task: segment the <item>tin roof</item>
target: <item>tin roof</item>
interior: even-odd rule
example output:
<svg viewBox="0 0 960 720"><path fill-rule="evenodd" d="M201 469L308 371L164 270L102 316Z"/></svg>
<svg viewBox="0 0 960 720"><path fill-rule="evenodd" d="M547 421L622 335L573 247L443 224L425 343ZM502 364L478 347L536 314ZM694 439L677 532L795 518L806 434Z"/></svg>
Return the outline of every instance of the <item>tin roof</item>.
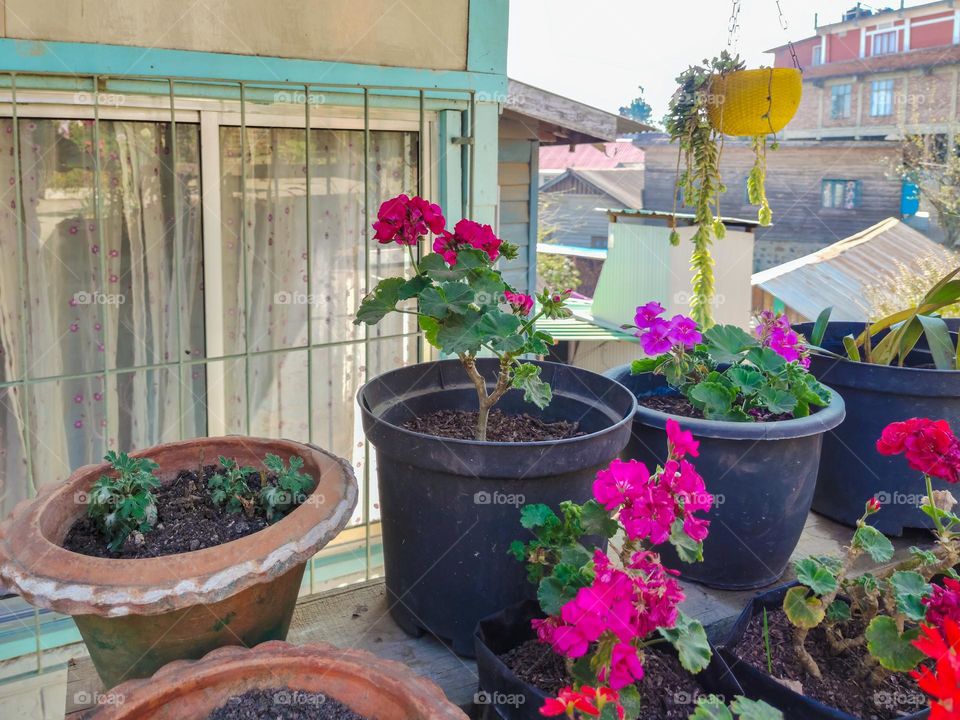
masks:
<svg viewBox="0 0 960 720"><path fill-rule="evenodd" d="M871 309L864 295L864 289L890 273L900 264L909 267L918 267L918 259L944 253L944 248L900 220L891 217L863 231L808 255L752 275L752 285L763 289L800 315L812 320L825 308L832 307L831 320L866 321Z"/></svg>
<svg viewBox="0 0 960 720"><path fill-rule="evenodd" d="M563 170L570 168L585 169L608 169L622 167L642 167L644 160L644 151L629 141L616 141L612 142L592 144L541 146L539 150L539 168L540 172Z"/></svg>

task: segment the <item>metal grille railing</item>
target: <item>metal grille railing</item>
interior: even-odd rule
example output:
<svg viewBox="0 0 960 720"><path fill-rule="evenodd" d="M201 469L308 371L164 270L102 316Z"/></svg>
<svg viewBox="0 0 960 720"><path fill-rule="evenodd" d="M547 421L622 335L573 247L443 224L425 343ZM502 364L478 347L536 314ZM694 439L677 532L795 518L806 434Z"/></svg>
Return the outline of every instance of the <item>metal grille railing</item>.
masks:
<svg viewBox="0 0 960 720"><path fill-rule="evenodd" d="M115 413L109 412L111 378L136 371L175 371L177 375L178 437L184 437L187 395L183 377L193 367L204 370L214 363L239 362L244 367L245 431L252 432L251 363L260 358L304 351L307 357L307 437L314 440L314 386L316 382L315 353L339 344L363 344L364 366L369 372L373 342L418 336L415 328L390 335L378 335L365 324L362 340L316 342L313 311L307 306L306 344L262 350L251 349L250 289L244 287L244 351L191 358L185 352L181 313L184 271L181 196L176 166L178 115L184 107L216 107L219 111L239 113L241 153L240 194L240 226L244 283L252 281L247 206L248 177L250 165L247 131L253 112L274 107L291 113L291 106L301 105L305 166L306 287L308 296L314 296L316 239L312 236L311 134L318 97L324 100L323 126L336 129L338 116L362 130L363 208L364 227L368 229L375 213L371 161L371 133L376 122L389 121L392 116L414 117L417 144L416 193L429 194L427 182L446 161L447 152L459 154L461 202L465 214L472 213L474 200L476 95L472 89L246 81L242 80L177 77L29 74L0 71L0 118L9 118L13 129L13 163L19 296L23 303L19 323L19 351L20 376L0 378L0 391L21 399L26 478L6 478L6 483L27 482L32 490L46 478L35 478L32 435L44 431L35 427L27 392L36 384L101 378L107 386L104 393L105 438L116 437ZM101 124L107 111L111 118L122 117L126 109L104 104L103 98L119 95L133 99L136 106L156 109L161 98L167 103L174 172L173 209L175 306L176 360L124 366L107 361L96 370L39 377L32 376L27 338L33 322L27 286L28 231L25 212L20 124L36 107L50 104L46 117L56 117L56 106L72 105L71 114L92 115L94 198L98 247L104 248L104 189L102 185ZM0 601L0 658L26 654L3 646L14 637L21 650L32 632L37 669L43 669L42 648L51 644L43 639L43 623L63 623L55 614L33 611L32 622L18 599ZM362 482L363 508L359 526L346 532L343 552L355 554L363 546L363 573L352 572L351 579L369 579L376 568L376 529L371 499L370 447L365 443ZM460 113L463 132L460 138L428 137L428 118L442 112ZM362 287L369 290L374 283L372 259L376 244L366 232L367 245L364 253ZM100 303L100 318L107 350L115 340L107 305ZM310 563L306 591L337 578L316 577L325 563ZM108 274L106 252L99 252L99 286L103 289ZM201 187L201 194L222 192L220 187ZM418 341L417 360L421 359L424 347ZM325 550L327 558L338 549ZM72 102L63 100L72 93Z"/></svg>

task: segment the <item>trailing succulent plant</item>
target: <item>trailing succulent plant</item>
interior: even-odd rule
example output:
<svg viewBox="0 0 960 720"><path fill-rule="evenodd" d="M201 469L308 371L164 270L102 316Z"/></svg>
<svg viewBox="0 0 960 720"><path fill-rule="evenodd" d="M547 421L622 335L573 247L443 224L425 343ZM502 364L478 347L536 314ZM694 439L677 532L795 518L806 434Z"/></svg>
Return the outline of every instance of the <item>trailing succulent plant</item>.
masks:
<svg viewBox="0 0 960 720"><path fill-rule="evenodd" d="M711 303L715 290L712 257L710 247L714 239L721 240L726 233L719 211L720 197L727 189L722 181L720 166L724 136L710 121L709 111L712 106L722 105L726 98L711 92L712 81L717 76L743 70L745 65L739 58L724 51L719 56L690 67L677 78L679 87L671 99L664 125L672 141L679 144L674 211L680 197L684 205L692 208L697 229L692 238L693 246L691 264L693 271L691 310L693 318L702 326L708 327L713 324ZM758 220L761 225L768 225L773 217L765 193L767 135L750 138L755 160L747 181L748 198L751 204L759 205ZM679 245L680 238L674 224L670 239L672 245Z"/></svg>

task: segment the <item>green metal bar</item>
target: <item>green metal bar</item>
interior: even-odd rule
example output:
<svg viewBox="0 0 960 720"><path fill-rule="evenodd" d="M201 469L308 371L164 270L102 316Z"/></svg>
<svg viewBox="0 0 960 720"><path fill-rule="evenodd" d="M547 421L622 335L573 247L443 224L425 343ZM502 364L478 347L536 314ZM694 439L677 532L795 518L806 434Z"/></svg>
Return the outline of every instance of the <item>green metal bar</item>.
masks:
<svg viewBox="0 0 960 720"><path fill-rule="evenodd" d="M245 431L248 436L251 432L252 421L251 398L251 358L250 354L251 340L251 332L249 293L250 287L248 268L248 255L246 209L247 198L246 187L246 120L245 83L240 81L240 147L241 151L240 166L240 181L241 235L243 278L244 334L244 359L245 407Z"/></svg>
<svg viewBox="0 0 960 720"><path fill-rule="evenodd" d="M104 237L104 222L102 176L100 144L101 143L99 94L100 80L99 76L93 76L94 117L94 141L92 150L94 163L95 185L95 209L97 225L99 272L99 291L105 293L107 285L106 251ZM104 358L103 367L104 371L104 386L103 399L106 421L105 446L109 447L109 439L117 429L111 425L110 400L113 389L108 384L109 375L105 372L111 368L112 333L108 315L108 303L100 302L101 323L103 330Z"/></svg>
<svg viewBox="0 0 960 720"><path fill-rule="evenodd" d="M180 363L171 361L130 366L62 375L31 378L27 380L16 380L0 382L0 389L31 386L55 382L126 374L136 372L176 368ZM255 358L278 354L298 352L308 349L319 350L361 343L361 340L349 339L314 344L307 346L299 346L251 351L250 357ZM241 360L246 357L246 353L241 352L217 356L184 360L182 365L186 367L233 360ZM377 339L381 340L399 339L417 336L419 331L388 334Z"/></svg>
<svg viewBox="0 0 960 720"><path fill-rule="evenodd" d="M369 89L364 87L363 123L363 170L364 190L363 221L364 261L364 287L366 292L371 292L370 253L371 249L368 234L371 197L369 180L370 146L370 133L369 118L370 102ZM369 440L364 439L364 458L363 489L364 505L362 515L362 521L365 527L365 546L366 552L365 577L368 581L371 576L372 555L371 550L370 515L370 460L371 456ZM370 337L370 324L364 324L364 365L368 374L371 366Z"/></svg>
<svg viewBox="0 0 960 720"><path fill-rule="evenodd" d="M175 104L175 81L169 79L169 93L171 124L170 132L173 181L174 235L174 249L175 265L174 269L175 285L175 305L178 371L177 381L178 395L178 439L184 439L184 393L186 389L183 361L184 355L181 314L182 292L181 275L183 271L181 222L180 201L180 184L177 166L177 130Z"/></svg>
<svg viewBox="0 0 960 720"><path fill-rule="evenodd" d="M476 97L475 92L471 91L469 97L469 129L468 136L470 140L468 147L469 161L469 193L468 216L472 218L474 214L476 167L475 157L476 143Z"/></svg>
<svg viewBox="0 0 960 720"><path fill-rule="evenodd" d="M16 205L18 253L19 257L18 280L20 292L18 297L21 304L20 316L22 379L29 377L28 328L27 314L30 310L26 279L27 255L21 171L20 164L20 150L19 121L16 108L16 75L11 73L11 87L12 125L14 144L15 201ZM36 484L33 475L31 442L32 438L30 406L31 399L28 395L27 388L22 385L21 396L22 415L24 427L25 454L27 465L27 476L31 492L36 493ZM39 627L39 612L35 607L33 611L37 672L42 671L42 658Z"/></svg>
<svg viewBox="0 0 960 720"><path fill-rule="evenodd" d="M307 346L311 345L313 341L313 303L312 266L313 262L312 243L312 228L311 205L312 200L311 183L311 147L310 143L311 127L311 120L310 85L304 85L305 141L305 196L306 248L307 316ZM314 442L314 414L313 402L314 394L313 371L313 350L307 349L307 382L308 438L310 443ZM312 560L308 565L309 569L309 585L311 594L314 590L314 564Z"/></svg>
<svg viewBox="0 0 960 720"><path fill-rule="evenodd" d="M28 341L30 304L28 296L27 279L27 253L21 170L19 122L17 114L16 89L16 75L11 73L12 107L12 124L14 148L15 198L17 213L17 237L19 262L18 273L20 312L21 356L22 366L20 380L27 380L30 376ZM27 466L27 478L32 492L36 493L36 484L33 472L31 442L32 438L30 403L26 386L22 386L21 401L24 430L25 454Z"/></svg>

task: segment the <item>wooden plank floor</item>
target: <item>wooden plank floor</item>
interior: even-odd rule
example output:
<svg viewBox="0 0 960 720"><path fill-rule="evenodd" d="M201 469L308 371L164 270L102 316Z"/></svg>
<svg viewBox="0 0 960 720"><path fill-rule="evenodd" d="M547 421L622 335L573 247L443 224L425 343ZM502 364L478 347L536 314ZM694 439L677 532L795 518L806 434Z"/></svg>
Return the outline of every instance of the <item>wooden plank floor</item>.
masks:
<svg viewBox="0 0 960 720"><path fill-rule="evenodd" d="M437 683L451 701L467 709L471 708L477 687L476 664L471 660L459 657L433 637L415 639L406 635L390 618L382 579L305 598L297 605L288 639L293 643L324 642L347 648L360 648L385 658L396 660ZM724 622L732 621L755 591L716 591L685 582L686 601L683 606L685 612L721 629ZM798 558L813 554L839 554L850 539L852 530L811 513L794 557ZM66 709L68 717L79 717L81 711L90 705L90 700L103 690L89 659L85 654L69 663ZM894 540L896 560L907 556L910 545L930 547L930 534L918 533ZM788 571L779 584L792 578L792 571Z"/></svg>

